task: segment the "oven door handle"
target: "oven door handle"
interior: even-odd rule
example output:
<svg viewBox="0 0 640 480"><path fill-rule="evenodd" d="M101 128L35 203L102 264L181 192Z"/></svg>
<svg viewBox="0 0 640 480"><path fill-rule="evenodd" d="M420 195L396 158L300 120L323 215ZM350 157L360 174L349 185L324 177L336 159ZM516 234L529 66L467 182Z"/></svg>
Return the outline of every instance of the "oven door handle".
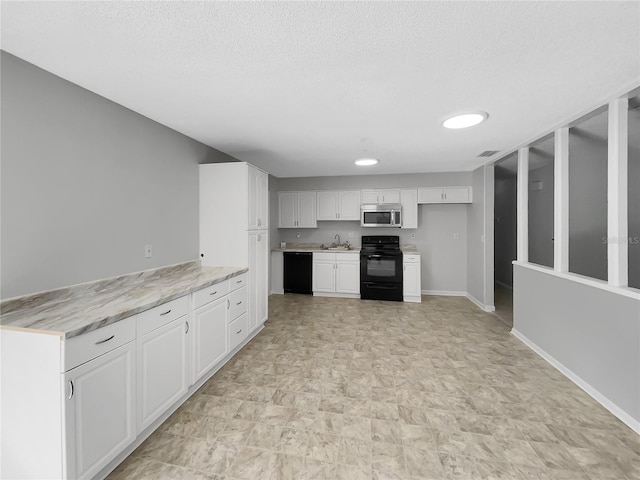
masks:
<svg viewBox="0 0 640 480"><path fill-rule="evenodd" d="M369 254L368 259L377 258L381 258L384 256L380 255L370 255Z"/></svg>

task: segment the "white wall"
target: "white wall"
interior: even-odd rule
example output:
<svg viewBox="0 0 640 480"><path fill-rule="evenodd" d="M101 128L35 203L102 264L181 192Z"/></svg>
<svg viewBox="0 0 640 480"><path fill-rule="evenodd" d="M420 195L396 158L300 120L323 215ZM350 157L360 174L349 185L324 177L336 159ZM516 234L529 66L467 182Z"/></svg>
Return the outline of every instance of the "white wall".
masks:
<svg viewBox="0 0 640 480"><path fill-rule="evenodd" d="M418 211L418 229L412 230L399 229L369 228L361 229L359 221L319 221L317 229L277 229L278 241L309 243L331 243L338 233L342 241L349 240L352 244L360 245L362 235L398 235L402 244L415 244L421 253L422 290L434 292L454 292L462 294L467 291L467 213L469 206L461 204L449 205L420 205ZM277 180L276 191L335 190L430 186L471 185L471 173L434 173L430 174L398 175L371 175L328 177L283 178ZM277 225L277 207L270 218L273 225ZM411 238L412 231L416 234L415 238ZM296 232L300 232L300 238L296 237ZM456 232L459 238L453 239ZM272 201L277 202L277 197Z"/></svg>
<svg viewBox="0 0 640 480"><path fill-rule="evenodd" d="M5 298L189 260L198 259L198 163L234 160L227 156L108 100L6 53L1 52L1 125L2 129L1 228L1 297ZM153 258L144 258L144 244L153 244Z"/></svg>

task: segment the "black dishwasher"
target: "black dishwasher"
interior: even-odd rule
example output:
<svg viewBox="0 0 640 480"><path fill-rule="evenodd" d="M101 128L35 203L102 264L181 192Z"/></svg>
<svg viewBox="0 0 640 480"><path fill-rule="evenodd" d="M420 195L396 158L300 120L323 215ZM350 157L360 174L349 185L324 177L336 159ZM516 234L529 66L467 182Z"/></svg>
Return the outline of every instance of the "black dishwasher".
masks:
<svg viewBox="0 0 640 480"><path fill-rule="evenodd" d="M312 294L312 252L284 252L284 293Z"/></svg>

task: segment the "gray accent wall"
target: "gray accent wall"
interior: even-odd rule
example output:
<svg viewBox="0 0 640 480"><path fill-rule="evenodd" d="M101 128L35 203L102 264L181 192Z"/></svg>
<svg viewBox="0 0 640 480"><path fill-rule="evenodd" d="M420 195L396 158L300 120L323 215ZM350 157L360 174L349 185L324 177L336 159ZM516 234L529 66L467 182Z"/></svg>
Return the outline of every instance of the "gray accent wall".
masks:
<svg viewBox="0 0 640 480"><path fill-rule="evenodd" d="M494 165L485 165L473 171L472 175L473 197L473 203L469 207L467 219L467 291L470 296L486 308L494 309L494 169Z"/></svg>
<svg viewBox="0 0 640 480"><path fill-rule="evenodd" d="M614 406L636 422L640 422L640 321L640 300L520 265L514 265L514 330L576 376L603 397L598 399Z"/></svg>
<svg viewBox="0 0 640 480"><path fill-rule="evenodd" d="M198 164L235 159L9 54L1 52L1 126L2 130L1 227L1 297L5 298L196 259L198 254ZM153 245L153 258L144 258L144 244Z"/></svg>
<svg viewBox="0 0 640 480"><path fill-rule="evenodd" d="M277 229L277 239L272 239L276 244L280 241L307 243L330 243L334 241L334 235L339 234L342 241L348 240L355 245L360 245L362 235L398 235L402 244L414 244L421 253L422 291L457 293L464 294L467 290L467 213L471 205L463 204L450 204L448 205L419 205L418 210L418 229L361 228L359 221L319 221L317 229ZM471 173L429 173L406 175L371 175L327 177L284 178L276 179L275 191L346 190L353 190L384 188L410 188L432 186L444 186L471 185ZM277 194L271 198L276 207L272 212L271 224L277 226L278 219ZM411 233L415 233L415 238L411 238ZM453 238L457 232L458 239ZM300 237L295 236L299 231Z"/></svg>

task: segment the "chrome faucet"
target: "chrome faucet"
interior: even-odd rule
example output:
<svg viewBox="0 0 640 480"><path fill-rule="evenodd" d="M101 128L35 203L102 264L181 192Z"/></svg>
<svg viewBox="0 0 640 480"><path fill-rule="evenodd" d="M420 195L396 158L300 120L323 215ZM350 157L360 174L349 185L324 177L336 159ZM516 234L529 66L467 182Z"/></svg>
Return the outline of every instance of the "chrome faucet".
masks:
<svg viewBox="0 0 640 480"><path fill-rule="evenodd" d="M340 235L338 234L337 233L334 237L334 241L337 237L337 242L336 246L340 246L341 244L340 239Z"/></svg>

